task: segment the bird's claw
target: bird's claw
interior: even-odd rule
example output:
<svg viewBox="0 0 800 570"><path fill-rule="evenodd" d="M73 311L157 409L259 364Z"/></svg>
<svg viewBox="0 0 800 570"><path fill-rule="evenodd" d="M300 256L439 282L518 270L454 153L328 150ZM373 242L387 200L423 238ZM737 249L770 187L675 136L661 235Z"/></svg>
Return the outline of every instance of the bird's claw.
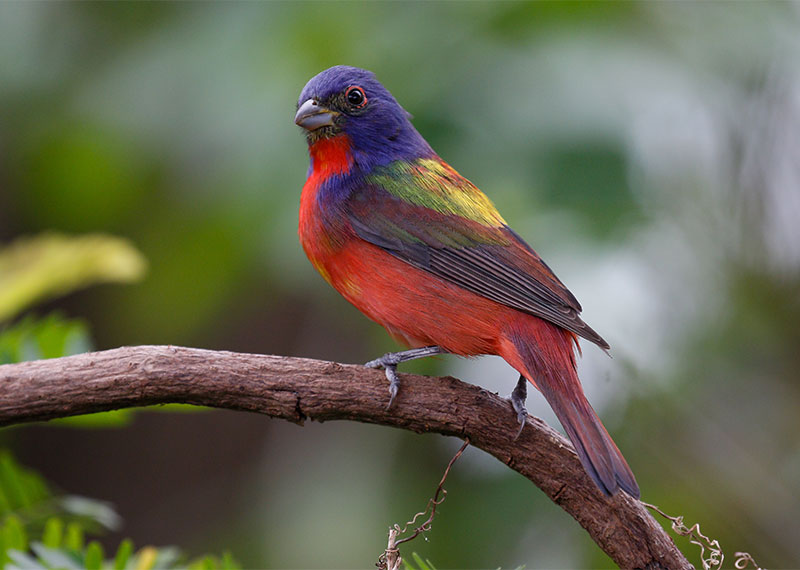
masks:
<svg viewBox="0 0 800 570"><path fill-rule="evenodd" d="M386 376L389 381L389 388L390 398L385 410L388 410L391 408L399 391L400 383L399 377L397 374L396 365L389 365L385 367L385 372Z"/></svg>
<svg viewBox="0 0 800 570"><path fill-rule="evenodd" d="M443 353L442 349L437 346L428 346L399 352L387 353L380 357L364 364L365 367L378 369L383 368L390 385L389 387L390 399L386 409L390 409L399 391L400 381L397 371L397 365L403 362Z"/></svg>
<svg viewBox="0 0 800 570"><path fill-rule="evenodd" d="M520 436L525 426L527 413L523 412L517 414L517 419L519 423L519 428L513 439L515 442Z"/></svg>
<svg viewBox="0 0 800 570"><path fill-rule="evenodd" d="M516 386L512 392L510 398L512 406L517 415L517 420L520 425L514 440L518 439L522 432L525 426L527 417L527 410L525 406L525 402L527 395L527 380L521 375Z"/></svg>
<svg viewBox="0 0 800 570"><path fill-rule="evenodd" d="M378 358L370 361L364 364L365 367L377 369L382 368L385 370L385 375L389 383L389 390L390 398L386 409L390 410L399 391L400 381L397 372L397 365L401 360L397 355L399 353L388 353Z"/></svg>

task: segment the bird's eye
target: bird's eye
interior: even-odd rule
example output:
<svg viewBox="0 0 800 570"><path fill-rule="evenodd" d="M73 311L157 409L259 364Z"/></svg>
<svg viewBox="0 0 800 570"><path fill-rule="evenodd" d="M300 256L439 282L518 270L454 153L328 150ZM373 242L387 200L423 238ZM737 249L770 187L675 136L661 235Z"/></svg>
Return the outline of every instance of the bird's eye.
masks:
<svg viewBox="0 0 800 570"><path fill-rule="evenodd" d="M362 108L367 104L367 99L363 91L360 87L356 86L351 86L346 90L345 95L347 101L352 107L357 108Z"/></svg>

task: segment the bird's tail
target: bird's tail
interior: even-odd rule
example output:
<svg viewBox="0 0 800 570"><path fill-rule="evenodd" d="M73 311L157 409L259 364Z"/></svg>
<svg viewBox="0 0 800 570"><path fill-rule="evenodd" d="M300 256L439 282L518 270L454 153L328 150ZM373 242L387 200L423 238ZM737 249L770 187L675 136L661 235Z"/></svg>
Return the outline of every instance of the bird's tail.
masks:
<svg viewBox="0 0 800 570"><path fill-rule="evenodd" d="M512 352L503 356L541 391L552 408L573 444L585 469L601 490L611 496L620 489L637 499L640 493L634 476L626 461L586 398L576 372L575 353L577 339L573 333L539 319L526 319L524 323L510 330L504 342L503 352Z"/></svg>

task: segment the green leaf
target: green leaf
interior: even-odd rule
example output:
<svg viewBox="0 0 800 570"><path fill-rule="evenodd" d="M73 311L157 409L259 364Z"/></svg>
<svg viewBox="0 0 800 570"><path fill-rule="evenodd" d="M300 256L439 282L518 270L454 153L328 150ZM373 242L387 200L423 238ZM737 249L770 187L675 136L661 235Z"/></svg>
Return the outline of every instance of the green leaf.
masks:
<svg viewBox="0 0 800 570"><path fill-rule="evenodd" d="M7 450L0 448L0 508L4 512L19 510L46 499L50 494L46 484L38 474L24 468L18 464Z"/></svg>
<svg viewBox="0 0 800 570"><path fill-rule="evenodd" d="M130 282L140 279L144 274L147 265L141 254L126 240L108 235L96 234L72 237L59 234L45 234L37 236L18 239L0 252L0 321L8 320L35 302L62 295L97 283L110 282Z"/></svg>
<svg viewBox="0 0 800 570"><path fill-rule="evenodd" d="M84 529L78 522L70 522L67 526L64 541L64 546L68 549L75 551L81 551L84 547Z"/></svg>
<svg viewBox="0 0 800 570"><path fill-rule="evenodd" d="M28 506L31 502L27 492L24 480L24 475L8 452L4 452L0 454L0 486L3 490L4 502L11 509L19 508Z"/></svg>
<svg viewBox="0 0 800 570"><path fill-rule="evenodd" d="M10 515L6 517L0 530L0 538L2 542L3 549L8 549L25 550L27 547L27 539L25 530L19 518L13 515Z"/></svg>
<svg viewBox="0 0 800 570"><path fill-rule="evenodd" d="M130 409L121 409L102 412L94 413L54 419L49 421L53 425L59 425L77 428L117 428L127 426L132 420L136 410Z"/></svg>
<svg viewBox="0 0 800 570"><path fill-rule="evenodd" d="M64 524L62 520L56 517L51 517L45 524L42 540L43 545L50 548L56 549L60 547L62 541Z"/></svg>
<svg viewBox="0 0 800 570"><path fill-rule="evenodd" d="M28 316L13 325L0 330L0 364L4 364L48 358L55 358L90 351L92 345L86 324L82 321L77 319L66 319L57 313L38 319Z"/></svg>
<svg viewBox="0 0 800 570"><path fill-rule="evenodd" d="M116 554L113 566L114 570L125 570L126 567L133 553L133 542L129 539L124 539L120 544Z"/></svg>
<svg viewBox="0 0 800 570"><path fill-rule="evenodd" d="M91 541L87 546L84 559L84 567L88 570L101 570L104 559L104 554L103 549L99 542L95 541Z"/></svg>
<svg viewBox="0 0 800 570"><path fill-rule="evenodd" d="M214 559L210 556L206 556L197 560L190 564L190 569L197 570L216 570L217 566Z"/></svg>
<svg viewBox="0 0 800 570"><path fill-rule="evenodd" d="M135 557L134 568L137 570L150 570L154 568L158 557L158 550L153 547L144 547L137 552Z"/></svg>
<svg viewBox="0 0 800 570"><path fill-rule="evenodd" d="M50 497L50 493L45 482L38 474L24 468L18 464L7 450L0 448L0 514L15 513L46 500Z"/></svg>
<svg viewBox="0 0 800 570"><path fill-rule="evenodd" d="M77 496L53 497L43 479L34 472L19 465L8 451L0 449L0 491L6 499L7 513L0 518L0 568L12 570L105 570L175 570L183 568L239 570L239 566L227 551L220 557L207 555L186 563L180 550L174 547L157 548L148 546L135 553L131 539L124 539L118 547L113 560L106 561L104 551L100 543L94 540L85 545L84 535L106 529L117 529L122 522L112 507L103 501Z"/></svg>
<svg viewBox="0 0 800 570"><path fill-rule="evenodd" d="M417 569L412 565L405 559L403 559L403 563L407 570L436 570L435 566L428 560L423 560L416 552L412 552L412 557L417 565Z"/></svg>

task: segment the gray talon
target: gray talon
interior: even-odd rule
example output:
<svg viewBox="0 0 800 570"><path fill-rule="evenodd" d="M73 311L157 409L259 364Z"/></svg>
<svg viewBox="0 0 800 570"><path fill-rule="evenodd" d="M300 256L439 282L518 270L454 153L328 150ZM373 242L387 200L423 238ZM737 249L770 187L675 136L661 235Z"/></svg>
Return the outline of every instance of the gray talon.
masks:
<svg viewBox="0 0 800 570"><path fill-rule="evenodd" d="M390 399L388 404L386 408L387 410L391 408L398 393L400 385L400 381L396 371L396 366L386 366L386 376L388 379L390 384L389 387Z"/></svg>
<svg viewBox="0 0 800 570"><path fill-rule="evenodd" d="M399 352L387 353L380 357L364 364L365 367L372 368L384 368L386 377L389 381L389 388L390 398L387 410L391 407L399 391L400 381L397 372L397 365L403 362L434 355L441 354L444 352L439 346L428 346L427 347L417 348Z"/></svg>
<svg viewBox="0 0 800 570"><path fill-rule="evenodd" d="M527 415L527 410L525 406L525 402L527 395L527 380L521 375L516 386L512 392L510 398L513 408L517 414L517 420L520 425L519 429L514 439L516 440L521 434L525 426Z"/></svg>

